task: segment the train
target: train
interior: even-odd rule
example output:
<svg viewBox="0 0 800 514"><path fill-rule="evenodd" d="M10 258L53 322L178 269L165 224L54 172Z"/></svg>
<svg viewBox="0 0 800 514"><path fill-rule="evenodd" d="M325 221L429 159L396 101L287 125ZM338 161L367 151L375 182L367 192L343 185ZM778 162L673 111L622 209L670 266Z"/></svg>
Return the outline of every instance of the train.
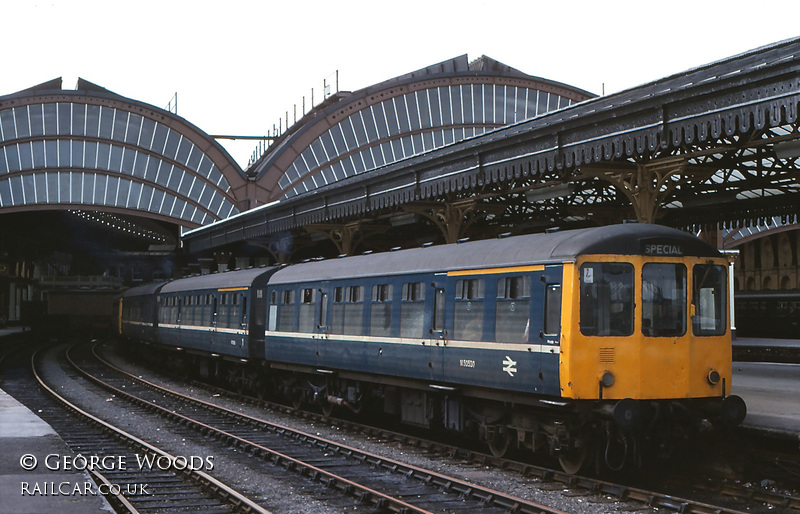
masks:
<svg viewBox="0 0 800 514"><path fill-rule="evenodd" d="M626 469L695 434L737 425L745 418L746 406L740 397L731 394L731 334L729 326L728 262L715 248L688 233L658 225L624 224L492 239L202 275L128 289L120 300L119 331L125 338L148 345L146 353L176 369L215 379L262 396L273 395L295 406L378 414L402 423L477 438L497 457L521 449L555 457L570 474L592 469Z"/></svg>
<svg viewBox="0 0 800 514"><path fill-rule="evenodd" d="M737 291L735 295L736 330L738 335L744 337L762 337L784 339L797 339L800 335L800 289L787 289L785 290L765 290Z"/></svg>

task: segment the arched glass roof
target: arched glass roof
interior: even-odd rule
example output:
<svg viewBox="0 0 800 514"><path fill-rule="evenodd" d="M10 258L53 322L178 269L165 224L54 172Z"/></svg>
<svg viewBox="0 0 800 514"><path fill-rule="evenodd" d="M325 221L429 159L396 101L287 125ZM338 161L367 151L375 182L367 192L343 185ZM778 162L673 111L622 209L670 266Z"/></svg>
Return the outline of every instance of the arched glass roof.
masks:
<svg viewBox="0 0 800 514"><path fill-rule="evenodd" d="M423 89L385 100L354 113L325 132L294 160L278 183L287 198L350 176L367 171L465 139L505 125L525 120L573 104L572 99L531 88L493 84L461 84Z"/></svg>
<svg viewBox="0 0 800 514"><path fill-rule="evenodd" d="M143 109L130 103L70 94L30 98L16 93L17 101L0 101L0 211L39 207L60 207L130 211L176 222L186 226L200 226L238 213L229 182L218 166L219 151L212 157L206 149L214 144L197 137L192 127L176 122L178 118L155 108Z"/></svg>
<svg viewBox="0 0 800 514"><path fill-rule="evenodd" d="M566 85L526 75L484 56L468 64L465 55L457 58L340 98L338 102L309 116L305 127L292 133L271 147L254 168L263 188L270 191L268 201L296 196L348 177L362 173L472 137L503 126L523 121L573 104L591 97L589 93Z"/></svg>

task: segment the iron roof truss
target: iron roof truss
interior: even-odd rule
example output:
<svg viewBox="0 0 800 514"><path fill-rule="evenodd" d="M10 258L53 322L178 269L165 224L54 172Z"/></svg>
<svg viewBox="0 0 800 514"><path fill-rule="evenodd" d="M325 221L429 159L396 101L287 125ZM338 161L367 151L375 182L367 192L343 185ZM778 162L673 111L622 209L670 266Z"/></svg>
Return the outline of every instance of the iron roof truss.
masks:
<svg viewBox="0 0 800 514"><path fill-rule="evenodd" d="M797 216L798 206L797 156L777 157L773 145L800 139L797 114L800 101L800 38L777 43L612 95L596 98L317 189L313 194L301 195L191 232L183 238L191 251L199 251L241 241L261 238L313 224L371 216L401 208L404 204L477 196L487 203L504 204L511 223L538 217L546 222L590 219L606 211L630 211L631 202L618 183L612 185L597 169L619 170L638 166L657 168L661 162L677 162L679 173L661 172L655 193L660 195L659 222L676 226L718 223L737 225L773 215ZM524 192L551 187L555 184L571 184L571 191L561 196L529 201Z"/></svg>

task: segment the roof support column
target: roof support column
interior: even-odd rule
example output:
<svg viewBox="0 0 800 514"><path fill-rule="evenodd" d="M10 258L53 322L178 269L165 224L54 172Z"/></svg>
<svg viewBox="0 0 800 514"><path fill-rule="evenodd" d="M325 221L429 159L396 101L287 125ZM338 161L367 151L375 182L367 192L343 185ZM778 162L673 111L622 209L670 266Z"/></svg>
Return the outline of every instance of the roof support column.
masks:
<svg viewBox="0 0 800 514"><path fill-rule="evenodd" d="M618 163L598 164L581 166L578 171L581 178L597 178L610 183L628 198L632 205L638 223L655 223L660 208L674 191L682 184L706 178L716 171L706 166L690 165L683 156L657 159L646 163Z"/></svg>
<svg viewBox="0 0 800 514"><path fill-rule="evenodd" d="M402 206L405 211L418 214L430 220L440 231L443 235L447 244L455 243L462 238L468 229L476 219L478 208L477 199L469 198L450 202L440 202L418 203Z"/></svg>
<svg viewBox="0 0 800 514"><path fill-rule="evenodd" d="M293 248L291 236L282 235L265 241L263 240L253 240L247 241L252 245L264 249L269 253L276 264L284 264L289 262Z"/></svg>
<svg viewBox="0 0 800 514"><path fill-rule="evenodd" d="M220 272L228 271L229 269L230 261L232 257L232 252L217 251L219 252L214 252L213 257L215 262L217 266L217 270Z"/></svg>
<svg viewBox="0 0 800 514"><path fill-rule="evenodd" d="M371 226L361 221L357 221L344 224L316 224L310 225L305 229L310 233L322 234L336 245L340 255L352 255L359 244L361 244L365 238L375 233L379 233L386 230L381 227Z"/></svg>

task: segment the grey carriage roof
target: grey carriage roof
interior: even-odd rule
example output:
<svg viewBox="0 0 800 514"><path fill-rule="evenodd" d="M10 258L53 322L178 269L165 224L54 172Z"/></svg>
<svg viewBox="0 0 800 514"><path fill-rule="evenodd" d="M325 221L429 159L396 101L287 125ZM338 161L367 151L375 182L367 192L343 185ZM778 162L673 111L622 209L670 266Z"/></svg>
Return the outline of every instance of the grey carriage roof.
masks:
<svg viewBox="0 0 800 514"><path fill-rule="evenodd" d="M161 293L170 293L199 290L244 287L249 287L260 276L273 270L275 268L263 268L259 267L236 271L233 271L196 276L175 280L169 283L162 288Z"/></svg>
<svg viewBox="0 0 800 514"><path fill-rule="evenodd" d="M130 288L123 292L122 297L125 298L140 296L146 296L154 294L158 292L158 290L167 282L157 282L134 287Z"/></svg>
<svg viewBox="0 0 800 514"><path fill-rule="evenodd" d="M378 275L397 275L430 272L445 272L461 270L503 267L553 263L575 260L577 256L585 254L606 254L637 255L642 253L642 244L649 241L680 244L683 254L714 257L721 255L713 247L688 233L659 225L629 224L511 237L504 239L483 240L454 245L445 245L298 264L280 270L270 279L270 284L277 284L348 278L360 278Z"/></svg>

